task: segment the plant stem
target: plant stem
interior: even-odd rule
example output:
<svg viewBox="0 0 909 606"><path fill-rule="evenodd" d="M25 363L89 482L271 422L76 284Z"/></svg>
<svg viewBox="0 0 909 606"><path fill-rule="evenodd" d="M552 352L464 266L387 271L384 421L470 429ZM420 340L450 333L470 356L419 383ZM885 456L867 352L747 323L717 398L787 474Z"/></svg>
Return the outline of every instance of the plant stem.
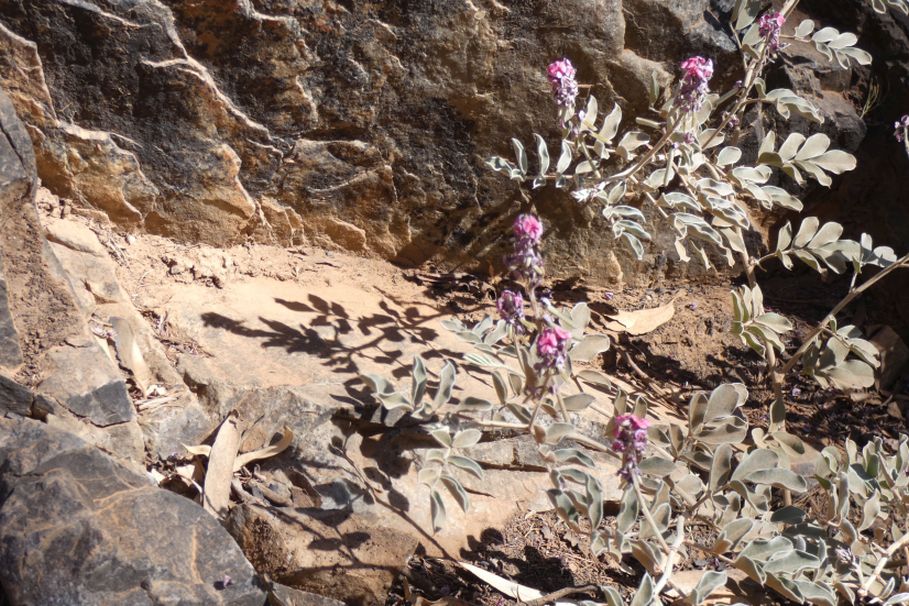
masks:
<svg viewBox="0 0 909 606"><path fill-rule="evenodd" d="M867 595L874 582L881 573L889 560L894 554L905 546L909 545L909 532L907 532L897 541L889 547L870 575L865 581L860 590L860 594Z"/></svg>
<svg viewBox="0 0 909 606"><path fill-rule="evenodd" d="M658 595L670 580L676 558L679 550L684 542L684 532L685 516L683 515L677 519L676 537L669 551L666 555L661 565L662 571L661 577L654 588L654 593Z"/></svg>
<svg viewBox="0 0 909 606"><path fill-rule="evenodd" d="M573 587L568 587L560 589L532 600L521 602L525 606L543 606L560 598L578 593L590 593L599 594L599 586L592 584Z"/></svg>
<svg viewBox="0 0 909 606"><path fill-rule="evenodd" d="M659 541L664 552L668 553L672 550L663 537L661 531L655 521L648 505L641 490L637 477L632 477L632 484L634 489L643 514L645 518L651 527L655 535Z"/></svg>
<svg viewBox="0 0 909 606"><path fill-rule="evenodd" d="M799 360L810 347L813 342L827 327L837 314L862 293L881 280L894 270L909 264L909 253L879 272L861 285L849 292L813 330L800 347L790 358L783 367L780 372L784 377L792 370Z"/></svg>

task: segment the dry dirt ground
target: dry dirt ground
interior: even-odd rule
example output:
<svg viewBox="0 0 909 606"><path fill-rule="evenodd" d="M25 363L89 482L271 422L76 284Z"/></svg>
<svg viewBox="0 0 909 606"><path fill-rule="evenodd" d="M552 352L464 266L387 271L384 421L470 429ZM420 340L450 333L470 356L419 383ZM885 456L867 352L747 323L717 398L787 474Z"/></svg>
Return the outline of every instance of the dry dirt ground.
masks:
<svg viewBox="0 0 909 606"><path fill-rule="evenodd" d="M348 378L357 372L378 371L405 377L413 351L434 351L436 358L451 354L450 340L433 326L449 315L470 320L492 311L497 283L471 274L446 274L428 269L404 270L385 263L324 250L255 245L222 249L184 245L159 237L116 234L87 216L73 215L47 196L40 202L49 224L64 218L93 230L116 264L116 279L145 318L171 363L189 377L199 364L234 386L260 390L287 384L302 385L339 402L357 395ZM594 328L605 329L609 314L674 303L675 315L655 331L639 336L613 333L616 345L597 362L603 371L644 393L658 393L682 407L695 390L710 389L725 381L740 381L753 387L747 410L752 424L763 425L768 398L759 359L728 333L730 318L729 282L717 278L714 282L660 284L648 289L607 289L575 280L552 284L554 301L567 304L586 300L594 311ZM545 592L572 584L609 583L631 592L636 577L588 555L581 540L558 523L553 514L543 511L504 516L480 497L481 509L471 541L457 556ZM791 378L785 389L790 399L790 430L819 447L850 437L860 442L875 434L891 439L905 429L909 411L905 376L895 376L884 389L846 395L821 389L804 379ZM498 606L513 603L470 576L431 556L417 554L408 561L386 604L402 605L420 595L432 600L458 597L470 603ZM805 281L778 281L767 291L767 307L795 315L799 333L822 314L823 304L836 294L837 285L812 284L813 292L806 294ZM515 503L531 504L527 494L514 494ZM866 327L881 323L879 319L857 317ZM452 535L468 531L460 518ZM460 537L448 537L446 545L456 545Z"/></svg>

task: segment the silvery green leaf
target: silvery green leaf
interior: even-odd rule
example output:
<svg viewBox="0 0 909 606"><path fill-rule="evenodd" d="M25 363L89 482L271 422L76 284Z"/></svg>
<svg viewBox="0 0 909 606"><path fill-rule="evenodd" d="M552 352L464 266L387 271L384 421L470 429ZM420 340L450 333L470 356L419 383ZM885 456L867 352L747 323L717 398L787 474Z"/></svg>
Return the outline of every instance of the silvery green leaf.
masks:
<svg viewBox="0 0 909 606"><path fill-rule="evenodd" d="M499 371L493 371L491 373L495 390L500 404L504 404L508 398L508 389L507 384Z"/></svg>
<svg viewBox="0 0 909 606"><path fill-rule="evenodd" d="M512 138L511 141L514 149L518 167L523 177L528 171L528 161L526 152L522 143L517 138Z"/></svg>
<svg viewBox="0 0 909 606"><path fill-rule="evenodd" d="M572 147L566 139L561 142L561 153L556 166L556 172L560 175L564 174L570 165L573 159Z"/></svg>
<svg viewBox="0 0 909 606"><path fill-rule="evenodd" d="M620 593L614 587L606 585L601 587L606 597L607 606L624 606L624 601Z"/></svg>
<svg viewBox="0 0 909 606"><path fill-rule="evenodd" d="M881 513L880 492L875 491L871 498L867 499L863 506L862 522L858 528L859 533L868 529L878 520Z"/></svg>
<svg viewBox="0 0 909 606"><path fill-rule="evenodd" d="M746 480L758 484L766 484L785 489L798 493L806 492L807 488L807 483L802 477L788 469L767 469L755 471L747 475Z"/></svg>
<svg viewBox="0 0 909 606"><path fill-rule="evenodd" d="M859 360L850 359L824 371L822 374L839 388L845 390L865 388L873 386L874 382L874 369L869 365L863 361Z"/></svg>
<svg viewBox="0 0 909 606"><path fill-rule="evenodd" d="M656 477L664 477L669 475L675 468L675 462L658 456L651 456L641 461L639 465L641 472Z"/></svg>
<svg viewBox="0 0 909 606"><path fill-rule="evenodd" d="M636 130L627 132L620 141L617 148L619 154L625 161L632 159L636 150L650 141L650 137L645 133Z"/></svg>
<svg viewBox="0 0 909 606"><path fill-rule="evenodd" d="M817 107L807 100L801 97L789 89L776 89L767 93L763 97L764 100L773 104L780 115L784 118L789 119L791 110L797 113L820 124L824 119Z"/></svg>
<svg viewBox="0 0 909 606"><path fill-rule="evenodd" d="M814 30L815 24L813 20L807 19L800 22L796 29L794 33L795 37L800 38L807 38Z"/></svg>
<svg viewBox="0 0 909 606"><path fill-rule="evenodd" d="M605 118L601 129L599 135L607 144L611 143L612 139L616 136L622 116L621 108L616 103L611 111Z"/></svg>
<svg viewBox="0 0 909 606"><path fill-rule="evenodd" d="M591 468L595 468L595 462L587 453L578 449L569 448L565 449L559 449L552 451L552 454L559 462L569 464L576 464Z"/></svg>
<svg viewBox="0 0 909 606"><path fill-rule="evenodd" d="M608 388L612 387L612 383L607 376L599 372L587 369L584 369L577 373L577 378L582 380L587 383Z"/></svg>
<svg viewBox="0 0 909 606"><path fill-rule="evenodd" d="M807 513L801 508L793 506L785 506L771 514L771 522L776 523L791 524L789 525L800 524L805 520Z"/></svg>
<svg viewBox="0 0 909 606"><path fill-rule="evenodd" d="M633 526L637 519L639 511L639 504L634 490L626 490L623 495L619 512L616 518L616 523L618 531L624 533L628 532Z"/></svg>
<svg viewBox="0 0 909 606"><path fill-rule="evenodd" d="M723 240L721 234L706 222L702 217L689 213L678 212L672 215L673 224L680 236L685 237L689 235L687 230L692 229L700 236L711 241L718 246L723 247Z"/></svg>
<svg viewBox="0 0 909 606"><path fill-rule="evenodd" d="M635 592L634 596L631 602L630 606L652 606L659 600L654 594L655 587L652 578L649 573L645 573L638 588Z"/></svg>
<svg viewBox="0 0 909 606"><path fill-rule="evenodd" d="M596 120L598 112L598 103L596 97L590 94L588 101L580 126L580 130L593 130Z"/></svg>
<svg viewBox="0 0 909 606"><path fill-rule="evenodd" d="M697 606L703 602L720 587L726 584L727 580L727 574L723 571L719 572L715 571L707 571L700 579L692 592L688 595L687 599L693 606Z"/></svg>
<svg viewBox="0 0 909 606"><path fill-rule="evenodd" d="M413 360L412 373L412 386L411 401L415 407L420 405L426 390L427 376L423 360L419 355L415 355Z"/></svg>
<svg viewBox="0 0 909 606"><path fill-rule="evenodd" d="M443 528L446 520L446 509L441 494L436 490L432 490L430 494L432 523L434 531L437 532Z"/></svg>
<svg viewBox="0 0 909 606"><path fill-rule="evenodd" d="M777 467L779 463L779 458L777 454L768 449L759 448L753 450L746 454L734 471L731 477L731 481L740 480L747 480L752 473L769 469L773 469Z"/></svg>
<svg viewBox="0 0 909 606"><path fill-rule="evenodd" d="M651 106L655 105L659 99L660 95L661 89L656 70L652 70L648 90L649 101Z"/></svg>
<svg viewBox="0 0 909 606"><path fill-rule="evenodd" d="M481 367L508 369L508 367L500 360L489 355L483 354L479 354L471 352L464 355L466 361Z"/></svg>
<svg viewBox="0 0 909 606"><path fill-rule="evenodd" d="M549 168L550 160L548 149L545 140L538 134L534 133L534 137L537 147L537 151L540 163L538 175L541 177L545 176Z"/></svg>
<svg viewBox="0 0 909 606"><path fill-rule="evenodd" d="M396 392L391 393L378 393L374 394L375 398L379 400L383 407L388 410L393 410L401 408L412 410L413 407L408 399L403 394Z"/></svg>
<svg viewBox="0 0 909 606"><path fill-rule="evenodd" d="M687 194L680 192L668 192L663 194L660 199L666 203L671 208L676 209L689 210L693 212L700 212L702 209L702 205L696 200Z"/></svg>
<svg viewBox="0 0 909 606"><path fill-rule="evenodd" d="M467 448L473 446L478 443L482 436L482 433L477 429L472 428L460 431L455 435L452 441L452 448Z"/></svg>
<svg viewBox="0 0 909 606"><path fill-rule="evenodd" d="M719 419L727 417L733 414L735 410L744 404L748 396L748 391L744 384L738 383L730 384L726 383L719 386L712 391L708 399L704 415L704 423L710 423Z"/></svg>
<svg viewBox="0 0 909 606"><path fill-rule="evenodd" d="M575 432L575 426L569 423L557 422L559 423L554 423L547 428L545 434L545 443L550 444L556 444L564 438L569 437Z"/></svg>
<svg viewBox="0 0 909 606"><path fill-rule="evenodd" d="M711 492L715 492L720 487L726 484L731 474L732 468L732 459L733 455L732 446L728 443L724 443L719 445L714 453L709 475L709 482L708 487Z"/></svg>
<svg viewBox="0 0 909 606"><path fill-rule="evenodd" d="M769 196L774 204L789 210L800 211L803 209L803 203L797 198L781 188L774 186L764 186L760 189Z"/></svg>
<svg viewBox="0 0 909 606"><path fill-rule="evenodd" d="M497 156L492 156L486 161L486 165L496 172L504 172L510 175L513 171L517 170L514 164L513 164L501 157Z"/></svg>
<svg viewBox="0 0 909 606"><path fill-rule="evenodd" d="M748 251L742 234L740 230L729 228L721 228L719 231L728 243L730 249L743 255L748 255Z"/></svg>
<svg viewBox="0 0 909 606"><path fill-rule="evenodd" d="M645 217L641 211L635 207L619 205L621 206L608 206L603 209L602 214L606 219L621 218L626 218L642 222L646 221Z"/></svg>
<svg viewBox="0 0 909 606"><path fill-rule="evenodd" d="M466 512L470 506L469 496L461 483L453 476L449 474L442 474L441 479L446 487L458 503L462 510Z"/></svg>
<svg viewBox="0 0 909 606"><path fill-rule="evenodd" d="M585 160L576 165L574 175L581 175L593 172L596 168L594 164L589 161Z"/></svg>
<svg viewBox="0 0 909 606"><path fill-rule="evenodd" d="M763 6L762 0L736 0L732 13L732 17L735 21L735 30L740 31L751 25L755 21Z"/></svg>
<svg viewBox="0 0 909 606"><path fill-rule="evenodd" d="M572 361L579 362L588 362L601 353L609 349L611 343L610 338L604 335L592 334L586 336L571 349L569 355Z"/></svg>
<svg viewBox="0 0 909 606"><path fill-rule="evenodd" d="M705 192L714 194L721 197L734 195L736 190L728 183L709 178L701 178L696 184L698 190Z"/></svg>
<svg viewBox="0 0 909 606"><path fill-rule="evenodd" d="M909 604L909 592L905 592L903 593L895 594L890 597L884 602L883 606L893 606L903 604Z"/></svg>
<svg viewBox="0 0 909 606"><path fill-rule="evenodd" d="M726 166L734 164L739 161L742 155L741 149L734 147L725 147L718 153L716 163L720 166Z"/></svg>
<svg viewBox="0 0 909 606"><path fill-rule="evenodd" d="M563 399L564 404L567 410L572 412L585 410L588 407L596 400L592 395L584 393L568 396Z"/></svg>
<svg viewBox="0 0 909 606"><path fill-rule="evenodd" d="M755 526L756 522L753 520L745 518L739 518L725 525L715 541L712 550L716 554L722 554L733 550Z"/></svg>
<svg viewBox="0 0 909 606"><path fill-rule="evenodd" d="M452 447L452 439L448 429L446 428L441 428L433 430L429 434L441 445L450 448Z"/></svg>
<svg viewBox="0 0 909 606"><path fill-rule="evenodd" d="M651 236L639 222L626 219L621 219L612 224L613 234L617 237L625 234L629 234L639 239L650 240Z"/></svg>
<svg viewBox="0 0 909 606"><path fill-rule="evenodd" d="M418 472L418 480L422 483L430 486L441 477L442 468L437 466L425 467Z"/></svg>
<svg viewBox="0 0 909 606"><path fill-rule="evenodd" d="M452 455L448 457L448 463L454 466L464 470L479 479L482 479L483 475L483 470L476 461L465 456L457 455Z"/></svg>
<svg viewBox="0 0 909 606"><path fill-rule="evenodd" d="M752 580L762 585L766 583L767 576L762 565L746 556L740 555L735 560L735 567L742 571Z"/></svg>
<svg viewBox="0 0 909 606"><path fill-rule="evenodd" d="M640 117L636 117L635 120L636 124L643 127L650 128L655 130L660 128L663 124L661 122Z"/></svg>
<svg viewBox="0 0 909 606"><path fill-rule="evenodd" d="M795 238L793 241L793 248L804 248L817 232L820 223L817 217L806 217L802 222Z"/></svg>
<svg viewBox="0 0 909 606"><path fill-rule="evenodd" d="M738 417L730 417L723 421L706 425L702 428L698 436L698 441L707 444L740 443L744 440L747 434L748 426L746 421ZM709 467L705 464L704 468Z"/></svg>
<svg viewBox="0 0 909 606"><path fill-rule="evenodd" d="M366 373L360 376L360 378L374 394L389 394L394 391L394 387L384 378L378 375Z"/></svg>
<svg viewBox="0 0 909 606"><path fill-rule="evenodd" d="M456 377L456 370L454 364L448 359L443 366L440 375L439 384L433 402L433 407L437 408L445 404L450 400L453 390Z"/></svg>
<svg viewBox="0 0 909 606"><path fill-rule="evenodd" d="M635 236L627 232L623 232L620 236L625 238L631 247L634 253L637 260L642 262L645 252L644 247L641 241Z"/></svg>

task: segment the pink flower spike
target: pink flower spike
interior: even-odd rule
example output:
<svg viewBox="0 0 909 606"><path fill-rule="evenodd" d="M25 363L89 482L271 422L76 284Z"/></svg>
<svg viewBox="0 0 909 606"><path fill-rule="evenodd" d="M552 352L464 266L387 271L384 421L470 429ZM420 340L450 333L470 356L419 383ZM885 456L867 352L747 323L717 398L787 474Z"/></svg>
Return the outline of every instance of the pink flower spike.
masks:
<svg viewBox="0 0 909 606"><path fill-rule="evenodd" d="M615 432L617 436L623 427L629 427L633 430L639 430L646 429L650 426L650 422L647 418L642 418L630 413L620 415L615 418L616 424Z"/></svg>
<svg viewBox="0 0 909 606"><path fill-rule="evenodd" d="M559 106L573 109L579 90L578 84L576 80L576 71L574 67L568 59L564 58L553 62L548 66L547 73L552 89L554 95Z"/></svg>
<svg viewBox="0 0 909 606"><path fill-rule="evenodd" d="M543 227L541 222L535 215L529 214L521 214L516 219L513 226L514 234L518 240L527 240L535 244L539 242L543 232Z"/></svg>
<svg viewBox="0 0 909 606"><path fill-rule="evenodd" d="M712 60L699 56L694 56L680 63L685 77L705 82L711 79L714 71L714 68Z"/></svg>

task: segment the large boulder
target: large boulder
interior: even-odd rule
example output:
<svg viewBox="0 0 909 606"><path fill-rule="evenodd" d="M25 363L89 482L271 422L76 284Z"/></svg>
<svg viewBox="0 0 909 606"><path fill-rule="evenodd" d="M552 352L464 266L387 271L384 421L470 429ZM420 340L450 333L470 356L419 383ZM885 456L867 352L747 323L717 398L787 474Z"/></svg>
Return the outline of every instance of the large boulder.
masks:
<svg viewBox="0 0 909 606"><path fill-rule="evenodd" d="M344 2L332 0L84 0L0 3L0 81L9 91L35 145L41 179L56 194L101 211L118 224L189 241L225 244L249 237L286 243L302 240L413 263L437 257L451 261L485 259L496 239L483 235L482 226L504 226L515 209L513 185L484 168L485 156L508 152L510 136L529 137L532 130L556 137L555 113L544 68L554 57L571 56L583 82L596 82L603 103L618 102L628 110L645 108L651 74L666 80L678 60L691 53L728 54L734 48L720 22L709 20L711 1L695 0L675 9L650 0L540 0L536 2ZM578 272L576 258L588 251L614 248L611 236L592 225L594 215L543 197L539 201L558 232L549 252L552 267ZM588 273L618 277L615 254L589 255ZM620 246L616 252L625 263L628 255Z"/></svg>
<svg viewBox="0 0 909 606"><path fill-rule="evenodd" d="M236 606L263 606L266 598L252 567L233 540L217 521L192 501L155 487L148 478L130 471L72 434L57 431L35 420L0 418L0 581L11 606L38 604L67 606L84 605L222 604Z"/></svg>

